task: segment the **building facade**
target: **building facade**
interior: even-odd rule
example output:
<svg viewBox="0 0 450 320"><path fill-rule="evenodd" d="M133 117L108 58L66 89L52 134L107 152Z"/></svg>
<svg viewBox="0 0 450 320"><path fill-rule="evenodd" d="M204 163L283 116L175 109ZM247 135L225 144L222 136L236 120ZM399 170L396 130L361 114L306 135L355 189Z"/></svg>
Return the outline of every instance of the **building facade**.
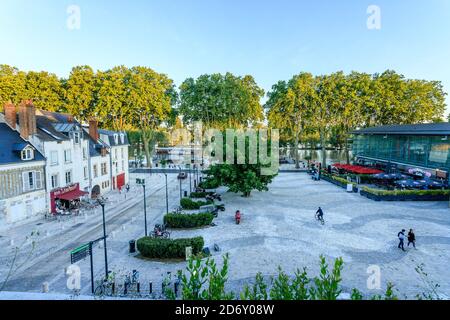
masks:
<svg viewBox="0 0 450 320"><path fill-rule="evenodd" d="M3 117L0 118L0 227L28 218L46 213L45 168L45 158L31 143L23 138L15 129L5 122Z"/></svg>
<svg viewBox="0 0 450 320"><path fill-rule="evenodd" d="M94 198L114 189L120 189L129 183L128 160L128 138L125 132L98 130L97 121L91 120L87 130L70 115L66 114L36 110L31 101L25 101L17 108L12 104L5 104L5 113L0 115L0 122L2 131L0 149L0 220L11 222L42 212L56 213L59 205L90 196ZM27 158L21 159L22 154Z"/></svg>
<svg viewBox="0 0 450 320"><path fill-rule="evenodd" d="M384 126L362 129L353 132L353 146L352 151L358 162L371 163L390 168L405 170L414 168L418 168L429 171L434 176L440 178L447 178L450 171L450 123L433 123L431 124L401 125Z"/></svg>

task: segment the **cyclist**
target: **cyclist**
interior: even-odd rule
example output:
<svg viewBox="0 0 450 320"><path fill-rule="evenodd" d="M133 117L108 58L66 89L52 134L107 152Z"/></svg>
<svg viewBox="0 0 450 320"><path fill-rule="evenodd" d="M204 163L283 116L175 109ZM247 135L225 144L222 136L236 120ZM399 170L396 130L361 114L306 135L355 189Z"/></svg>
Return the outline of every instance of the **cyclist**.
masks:
<svg viewBox="0 0 450 320"><path fill-rule="evenodd" d="M323 220L323 212L321 208L320 206L316 212L316 215L318 220Z"/></svg>

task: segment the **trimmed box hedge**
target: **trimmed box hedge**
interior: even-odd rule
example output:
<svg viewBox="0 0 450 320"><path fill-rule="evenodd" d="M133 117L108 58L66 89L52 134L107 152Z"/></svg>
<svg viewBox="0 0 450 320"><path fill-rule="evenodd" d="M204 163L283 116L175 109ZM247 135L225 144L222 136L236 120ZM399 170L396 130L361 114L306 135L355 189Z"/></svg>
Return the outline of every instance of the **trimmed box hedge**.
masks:
<svg viewBox="0 0 450 320"><path fill-rule="evenodd" d="M207 226L211 225L211 224L215 216L211 213L200 213L190 214L174 213L170 213L164 216L164 223L170 228L195 228Z"/></svg>
<svg viewBox="0 0 450 320"><path fill-rule="evenodd" d="M158 238L144 237L137 240L137 247L141 255L147 258L168 259L172 259L177 258L184 259L186 254L186 247L192 247L192 252L194 255L202 252L204 245L204 239L201 237L190 238L174 239L166 239Z"/></svg>
<svg viewBox="0 0 450 320"><path fill-rule="evenodd" d="M180 200L180 204L183 209L188 210L196 210L200 208L202 206L210 204L214 204L213 203L212 201L193 201L192 199L188 198L183 198Z"/></svg>
<svg viewBox="0 0 450 320"><path fill-rule="evenodd" d="M204 192L192 192L189 197L192 198L204 198L210 193Z"/></svg>
<svg viewBox="0 0 450 320"><path fill-rule="evenodd" d="M450 194L450 190L385 190L375 189L367 187L363 187L361 191L361 195L373 200L378 201L448 201Z"/></svg>

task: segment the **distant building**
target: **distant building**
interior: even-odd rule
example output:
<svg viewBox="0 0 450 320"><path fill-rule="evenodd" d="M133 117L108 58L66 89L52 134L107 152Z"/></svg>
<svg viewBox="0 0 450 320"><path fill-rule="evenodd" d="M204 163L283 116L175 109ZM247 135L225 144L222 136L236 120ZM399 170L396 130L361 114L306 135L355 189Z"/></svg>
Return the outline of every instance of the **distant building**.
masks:
<svg viewBox="0 0 450 320"><path fill-rule="evenodd" d="M15 130L15 121L8 124L4 122L6 118L0 117L0 227L8 224L41 214L46 213L45 168L45 158L35 147ZM11 109L8 109L10 118L17 116L12 114ZM22 119L22 121L28 121L29 119ZM22 122L23 127L31 124L24 125Z"/></svg>
<svg viewBox="0 0 450 320"><path fill-rule="evenodd" d="M406 170L417 168L427 171L433 176L446 179L450 171L450 123L434 123L430 124L394 125L375 127L358 130L353 132L353 154L360 163L374 164L388 170Z"/></svg>

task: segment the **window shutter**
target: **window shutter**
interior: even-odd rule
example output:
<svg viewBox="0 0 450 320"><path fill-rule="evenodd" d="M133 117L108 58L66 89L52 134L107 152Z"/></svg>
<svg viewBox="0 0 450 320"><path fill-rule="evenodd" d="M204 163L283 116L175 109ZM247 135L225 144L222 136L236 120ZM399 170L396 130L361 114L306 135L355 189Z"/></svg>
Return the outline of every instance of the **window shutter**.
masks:
<svg viewBox="0 0 450 320"><path fill-rule="evenodd" d="M42 177L41 172L37 171L35 173L36 177L35 175L36 187L35 189L41 189L42 187L42 179L41 179Z"/></svg>
<svg viewBox="0 0 450 320"><path fill-rule="evenodd" d="M23 192L25 192L29 191L29 185L28 176L28 172L24 172L22 173L23 187Z"/></svg>

